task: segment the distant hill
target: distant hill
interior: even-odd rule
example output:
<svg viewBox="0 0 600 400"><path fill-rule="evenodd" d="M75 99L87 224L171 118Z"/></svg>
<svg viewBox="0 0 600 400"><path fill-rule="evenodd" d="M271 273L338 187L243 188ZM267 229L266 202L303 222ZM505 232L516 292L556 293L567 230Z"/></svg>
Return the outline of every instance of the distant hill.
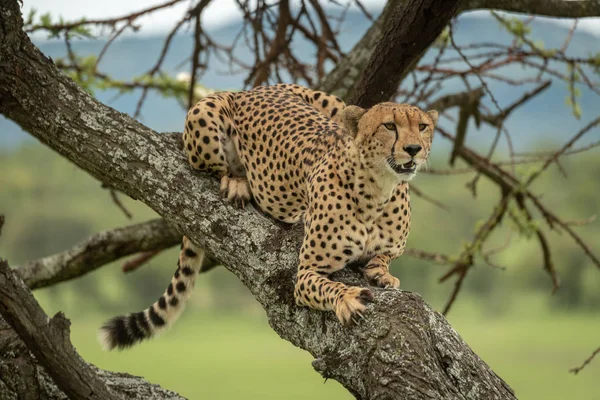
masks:
<svg viewBox="0 0 600 400"><path fill-rule="evenodd" d="M517 144L529 142L532 138L539 142L541 137L561 138L583 126L600 108L599 97L588 90L582 90L581 104L583 113L582 121L577 121L565 105L566 90L565 85L555 81L551 88L512 116L507 125L515 133ZM129 37L116 41L102 61L102 70L119 78L125 79L141 74L155 63L164 39L160 37ZM461 16L455 30L457 43L482 42L510 43L511 37L499 27L498 23L490 17L482 14ZM141 121L157 131L180 131L186 113L176 101L152 94L146 101ZM227 74L228 66L213 57L211 68L202 78L201 83L212 88L224 89L242 87L244 76L240 74ZM342 48L347 52L369 27L370 23L359 13L350 13L342 26L339 41ZM189 33L174 38L164 65L164 70L175 73L189 55L193 44ZM536 38L543 41L547 48L561 45L567 32L566 28L536 18L531 25ZM17 126L0 115L0 149L12 148L30 137ZM99 100L123 112L130 113L134 112L139 93L117 96L115 91L96 92ZM572 55L586 56L591 52L600 52L599 38L577 31L569 50ZM507 104L519 97L519 93L507 85L490 82L490 87L501 104ZM62 41L37 40L36 43L45 54L53 58L65 57L65 49ZM73 43L74 50L81 54L98 54L105 40L86 40ZM239 22L211 31L217 41L229 43L240 26ZM307 60L313 57L312 49L305 41L292 44L303 50ZM459 80L449 81L445 88L445 92L460 90L462 86ZM528 73L521 68L512 67L509 71L515 80ZM240 49L236 56L248 59L249 49ZM489 138L490 130L486 128L474 137ZM478 81L472 80L473 85L478 86Z"/></svg>

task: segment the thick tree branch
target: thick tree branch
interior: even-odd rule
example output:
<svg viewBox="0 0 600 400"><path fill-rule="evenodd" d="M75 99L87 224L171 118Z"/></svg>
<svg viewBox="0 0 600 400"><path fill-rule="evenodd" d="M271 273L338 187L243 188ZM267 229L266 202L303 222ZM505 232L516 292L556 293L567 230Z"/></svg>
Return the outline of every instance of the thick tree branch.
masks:
<svg viewBox="0 0 600 400"><path fill-rule="evenodd" d="M44 287L81 276L122 257L144 251L161 250L178 244L181 240L181 234L176 230L172 228L161 218L143 223L98 233L81 242L69 250L37 260L28 262L15 268L26 284L32 289Z"/></svg>
<svg viewBox="0 0 600 400"><path fill-rule="evenodd" d="M316 88L325 92L333 94L341 98L346 102L350 102L353 92L354 87L366 65L377 43L381 39L382 28L386 23L393 10L403 0L388 0L384 9L365 34L361 39L343 59L337 63L335 67Z"/></svg>
<svg viewBox="0 0 600 400"><path fill-rule="evenodd" d="M503 11L537 15L558 18L580 18L600 16L600 0L465 0L459 11L466 11L486 9L491 9Z"/></svg>
<svg viewBox="0 0 600 400"><path fill-rule="evenodd" d="M217 181L206 176L193 176L174 136L159 135L132 119L96 101L56 69L54 65L35 48L21 30L22 22L17 2L0 2L0 111L40 140L101 181L149 205L169 223L215 256L247 286L266 311L271 326L281 337L310 352L315 358L314 367L325 377L336 379L358 398L408 398L415 399L448 398L464 399L469 398L514 399L513 392L462 340L441 315L430 308L415 294L393 290L374 289L375 299L362 325L349 328L341 326L333 314L296 307L293 298L293 286L302 226L290 227L278 225L252 208L237 211L219 198ZM355 274L345 271L337 277L346 281L358 279Z"/></svg>
<svg viewBox="0 0 600 400"><path fill-rule="evenodd" d="M0 311L10 324L0 317L0 399L65 399L67 394L71 399L110 399L123 398L143 400L155 398L180 400L184 399L173 392L147 382L140 378L126 374L103 371L90 364L86 364L75 351L69 339L69 321L60 313L50 319L39 306L29 291L4 260L0 260ZM12 375L8 371L18 371Z"/></svg>
<svg viewBox="0 0 600 400"><path fill-rule="evenodd" d="M377 103L391 100L395 95L402 78L412 65L439 35L456 12L460 1L456 0L437 1L433 0L407 0L400 4L396 5L382 28L383 32L357 84L350 103L365 107L369 107Z"/></svg>
<svg viewBox="0 0 600 400"><path fill-rule="evenodd" d="M69 336L69 321L60 313L51 319L45 314L31 293L5 261L0 259L0 312L6 321L11 325L35 356L46 369L58 387L72 399L103 399L107 400L115 397L93 370L81 358L70 343Z"/></svg>

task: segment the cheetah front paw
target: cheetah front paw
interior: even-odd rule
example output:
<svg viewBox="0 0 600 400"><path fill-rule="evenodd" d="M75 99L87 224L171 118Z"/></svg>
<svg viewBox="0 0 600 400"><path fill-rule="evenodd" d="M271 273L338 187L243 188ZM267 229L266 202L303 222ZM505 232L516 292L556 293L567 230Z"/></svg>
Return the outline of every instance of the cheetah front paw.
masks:
<svg viewBox="0 0 600 400"><path fill-rule="evenodd" d="M225 175L221 179L220 194L233 204L238 207L243 209L248 202L250 201L251 197L250 187L246 178L234 177L229 177Z"/></svg>
<svg viewBox="0 0 600 400"><path fill-rule="evenodd" d="M385 262L377 262L380 261L376 256L363 270L363 275L366 280L371 284L383 288L392 288L397 289L400 285L400 280L392 275L390 274L388 264Z"/></svg>
<svg viewBox="0 0 600 400"><path fill-rule="evenodd" d="M335 311L337 317L343 325L350 325L352 322L357 323L363 318L363 314L367 304L373 301L373 293L368 289L357 287L349 287L340 294L337 301Z"/></svg>

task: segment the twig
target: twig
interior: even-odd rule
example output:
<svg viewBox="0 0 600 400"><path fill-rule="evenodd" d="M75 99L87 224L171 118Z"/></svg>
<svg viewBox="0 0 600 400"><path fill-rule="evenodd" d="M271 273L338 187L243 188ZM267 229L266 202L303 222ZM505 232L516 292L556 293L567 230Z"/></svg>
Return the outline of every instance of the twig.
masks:
<svg viewBox="0 0 600 400"><path fill-rule="evenodd" d="M140 254L134 258L124 263L122 267L122 272L127 273L131 272L137 269L159 254L163 249L154 250L145 252Z"/></svg>
<svg viewBox="0 0 600 400"><path fill-rule="evenodd" d="M199 65L199 54L201 50L201 34L202 36L201 16L203 9L209 4L211 0L201 0L198 4L189 14L190 17L195 19L194 28L194 48L192 56L192 63L190 85L188 92L188 109L192 107L195 103L194 92L197 76L197 72Z"/></svg>
<svg viewBox="0 0 600 400"><path fill-rule="evenodd" d="M128 219L132 219L133 215L131 214L120 200L115 190L111 189L110 190L110 194L112 199L115 204L125 215Z"/></svg>
<svg viewBox="0 0 600 400"><path fill-rule="evenodd" d="M599 352L600 354L600 347L599 347L585 360L581 366L570 369L569 372L570 372L576 375L588 365Z"/></svg>
<svg viewBox="0 0 600 400"><path fill-rule="evenodd" d="M459 275L455 283L454 288L447 303L446 304L442 312L445 317L449 312L456 299L458 294L460 291L465 278L467 273L469 269L466 265L462 265L458 270L459 271Z"/></svg>
<svg viewBox="0 0 600 400"><path fill-rule="evenodd" d="M563 154L579 139L590 130L600 123L600 116L587 125L573 136L565 145L546 161L542 167L538 170L533 173L525 183L525 186L529 186L552 162L554 162Z"/></svg>
<svg viewBox="0 0 600 400"><path fill-rule="evenodd" d="M83 25L104 25L113 26L119 22L126 21L129 23L142 16L155 11L173 6L184 0L173 0L129 14L123 16L104 19L89 19L91 20L82 19L76 22L60 24L55 24L50 27L54 30L63 30L68 31ZM44 25L34 25L24 30L29 33L39 30L45 30L49 28Z"/></svg>
<svg viewBox="0 0 600 400"><path fill-rule="evenodd" d="M597 219L597 214L594 214L589 217L585 219L581 220L564 221L566 225L573 226L583 226L589 224L593 222Z"/></svg>
<svg viewBox="0 0 600 400"><path fill-rule="evenodd" d="M451 262L450 258L446 255L439 253L428 252L423 250L409 248L405 250L404 255L407 255L411 257L429 261L437 264L444 265L450 264Z"/></svg>
<svg viewBox="0 0 600 400"><path fill-rule="evenodd" d="M445 211L449 211L448 207L446 205L430 196L429 196L424 193L413 184L411 184L410 187L410 191L419 197L420 197L441 209Z"/></svg>

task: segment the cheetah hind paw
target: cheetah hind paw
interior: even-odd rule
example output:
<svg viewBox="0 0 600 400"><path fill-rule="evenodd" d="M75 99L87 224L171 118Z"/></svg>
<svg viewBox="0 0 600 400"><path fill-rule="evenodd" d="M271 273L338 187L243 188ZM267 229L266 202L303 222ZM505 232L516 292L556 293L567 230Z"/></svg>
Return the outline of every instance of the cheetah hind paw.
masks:
<svg viewBox="0 0 600 400"><path fill-rule="evenodd" d="M221 180L220 191L221 196L225 198L235 206L243 209L248 202L250 201L251 197L250 187L246 178L222 176Z"/></svg>
<svg viewBox="0 0 600 400"><path fill-rule="evenodd" d="M338 299L335 310L336 315L342 324L349 325L352 323L359 324L360 319L364 319L363 314L368 303L372 302L374 297L371 291L368 289L357 287L350 287L343 293L342 293Z"/></svg>

